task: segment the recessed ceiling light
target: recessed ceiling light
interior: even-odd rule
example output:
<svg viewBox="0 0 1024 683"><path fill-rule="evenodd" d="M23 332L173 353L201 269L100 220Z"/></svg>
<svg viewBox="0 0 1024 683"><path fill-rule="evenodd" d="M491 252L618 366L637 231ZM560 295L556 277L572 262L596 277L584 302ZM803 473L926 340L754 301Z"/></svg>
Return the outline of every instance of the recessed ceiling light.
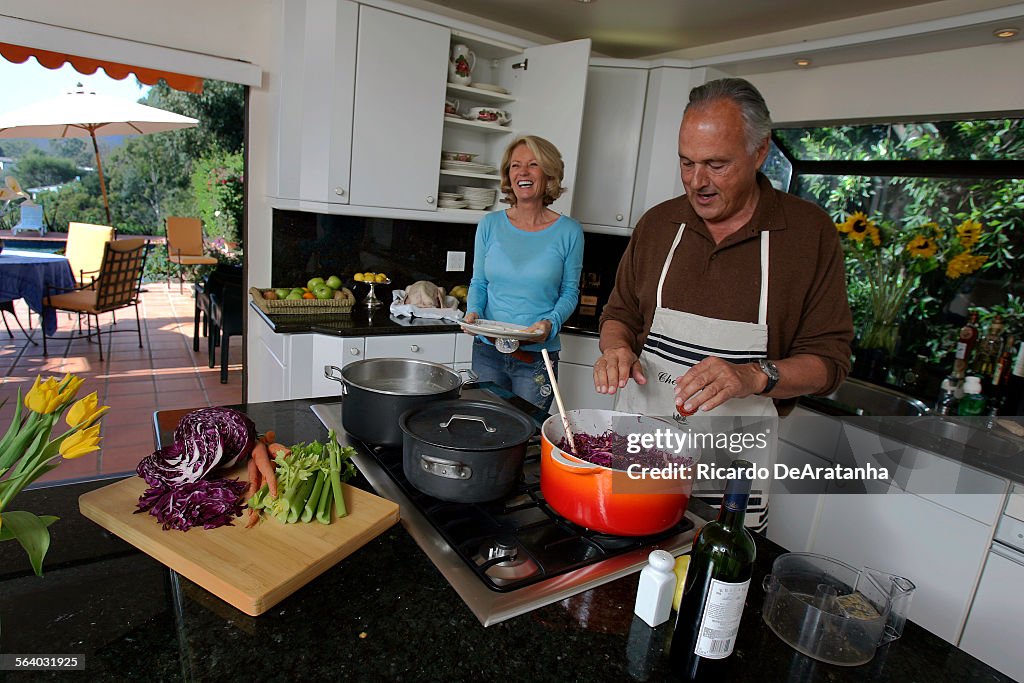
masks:
<svg viewBox="0 0 1024 683"><path fill-rule="evenodd" d="M993 33L994 36L1001 39L1007 39L1015 37L1019 34L1019 29L1012 27L1008 27L995 30Z"/></svg>
<svg viewBox="0 0 1024 683"><path fill-rule="evenodd" d="M794 60L794 64L799 67L804 68L811 66L811 60L806 58L798 58Z"/></svg>

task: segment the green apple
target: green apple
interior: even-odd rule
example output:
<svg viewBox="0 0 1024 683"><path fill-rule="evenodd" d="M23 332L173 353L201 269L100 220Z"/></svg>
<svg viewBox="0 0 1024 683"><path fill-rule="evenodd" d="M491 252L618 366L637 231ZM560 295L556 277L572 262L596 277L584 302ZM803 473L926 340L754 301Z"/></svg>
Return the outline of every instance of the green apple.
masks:
<svg viewBox="0 0 1024 683"><path fill-rule="evenodd" d="M285 300L302 300L303 298L301 290L297 291L292 290L288 295Z"/></svg>
<svg viewBox="0 0 1024 683"><path fill-rule="evenodd" d="M289 290L289 294L298 294L301 296L304 292L305 291L301 288L296 287Z"/></svg>
<svg viewBox="0 0 1024 683"><path fill-rule="evenodd" d="M325 284L321 284L311 290L316 298L317 299L332 299L335 291Z"/></svg>
<svg viewBox="0 0 1024 683"><path fill-rule="evenodd" d="M276 288L274 291L279 299L286 299L291 292L290 288Z"/></svg>
<svg viewBox="0 0 1024 683"><path fill-rule="evenodd" d="M332 289L336 290L342 287L342 281L337 275L331 275L326 281L327 286L331 287Z"/></svg>
<svg viewBox="0 0 1024 683"><path fill-rule="evenodd" d="M324 279L320 277L314 277L307 282L307 288L312 292L316 287L325 283Z"/></svg>

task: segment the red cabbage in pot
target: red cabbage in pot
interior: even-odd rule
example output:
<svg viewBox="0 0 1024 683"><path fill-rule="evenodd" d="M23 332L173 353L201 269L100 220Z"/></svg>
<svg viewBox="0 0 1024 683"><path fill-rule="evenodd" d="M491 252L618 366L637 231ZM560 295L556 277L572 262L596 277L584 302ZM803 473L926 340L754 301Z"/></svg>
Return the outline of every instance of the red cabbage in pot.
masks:
<svg viewBox="0 0 1024 683"><path fill-rule="evenodd" d="M212 407L192 411L183 417L174 431L172 444L156 451L142 460L137 467L137 472L151 487L174 486L200 480L215 468L232 466L250 454L256 442L256 431L254 423L244 414L229 408Z"/></svg>
<svg viewBox="0 0 1024 683"><path fill-rule="evenodd" d="M230 524L233 518L241 516L244 504L243 494L247 487L246 483L238 480L216 479L191 482L172 487L158 486L149 488L140 499L136 513L148 511L161 523L164 530L173 529L184 531L201 524L206 530Z"/></svg>
<svg viewBox="0 0 1024 683"><path fill-rule="evenodd" d="M692 464L692 458L653 448L641 448L639 452L634 454L627 451L628 443L626 436L609 429L601 435L574 432L573 436L576 449L572 450L567 439L563 436L556 445L561 450L582 460L617 470L625 470L633 463L645 468L656 469L671 463L686 465Z"/></svg>

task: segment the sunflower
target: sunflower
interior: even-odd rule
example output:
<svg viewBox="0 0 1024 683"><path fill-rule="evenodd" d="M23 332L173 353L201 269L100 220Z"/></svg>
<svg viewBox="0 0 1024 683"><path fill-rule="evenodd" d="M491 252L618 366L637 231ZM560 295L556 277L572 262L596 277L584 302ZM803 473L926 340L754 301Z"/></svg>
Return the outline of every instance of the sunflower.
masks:
<svg viewBox="0 0 1024 683"><path fill-rule="evenodd" d="M970 252L963 252L953 257L947 265L946 274L948 278L955 279L972 273L979 269L987 260L988 256L971 254Z"/></svg>
<svg viewBox="0 0 1024 683"><path fill-rule="evenodd" d="M863 234L867 225L872 223L863 212L856 212L849 215L845 222L836 225L838 231L842 233L851 234L857 232L861 235L857 240L863 239ZM859 229L855 231L855 227Z"/></svg>
<svg viewBox="0 0 1024 683"><path fill-rule="evenodd" d="M906 252L915 258L930 258L936 254L938 247L933 237L922 234L918 234L909 241L906 246Z"/></svg>
<svg viewBox="0 0 1024 683"><path fill-rule="evenodd" d="M978 222L968 219L958 225L955 229L959 239L960 244L966 249L970 249L979 242L982 231L982 225Z"/></svg>

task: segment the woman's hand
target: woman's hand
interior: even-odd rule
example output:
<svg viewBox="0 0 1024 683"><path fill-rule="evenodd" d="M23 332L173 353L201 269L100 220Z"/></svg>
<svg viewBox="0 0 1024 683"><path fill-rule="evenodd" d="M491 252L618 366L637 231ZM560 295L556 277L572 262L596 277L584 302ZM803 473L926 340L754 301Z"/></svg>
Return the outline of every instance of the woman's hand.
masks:
<svg viewBox="0 0 1024 683"><path fill-rule="evenodd" d="M526 329L527 332L544 332L543 340L547 340L550 336L553 324L550 320L544 319L536 322Z"/></svg>
<svg viewBox="0 0 1024 683"><path fill-rule="evenodd" d="M477 313L473 312L469 312L464 316L463 321L468 324L472 324L476 322L479 317ZM470 332L469 330L463 329L464 333L474 337L477 336L476 333Z"/></svg>

